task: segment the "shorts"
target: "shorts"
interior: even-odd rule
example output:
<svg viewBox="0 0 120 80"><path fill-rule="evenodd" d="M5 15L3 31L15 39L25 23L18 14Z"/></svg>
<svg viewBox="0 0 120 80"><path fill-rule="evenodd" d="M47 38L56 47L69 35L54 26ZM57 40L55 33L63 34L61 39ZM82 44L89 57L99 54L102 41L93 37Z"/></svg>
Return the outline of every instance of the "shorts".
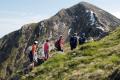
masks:
<svg viewBox="0 0 120 80"><path fill-rule="evenodd" d="M29 56L28 54L30 62L33 62L33 58L32 51L30 51Z"/></svg>
<svg viewBox="0 0 120 80"><path fill-rule="evenodd" d="M36 52L33 56L33 60L34 62L38 62L38 56Z"/></svg>

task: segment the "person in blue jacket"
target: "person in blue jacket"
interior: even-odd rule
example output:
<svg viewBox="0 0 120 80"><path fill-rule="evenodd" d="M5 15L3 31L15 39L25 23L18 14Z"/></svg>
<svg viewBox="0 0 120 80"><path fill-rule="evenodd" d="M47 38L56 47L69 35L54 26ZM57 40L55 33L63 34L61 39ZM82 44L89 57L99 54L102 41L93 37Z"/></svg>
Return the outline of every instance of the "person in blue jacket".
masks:
<svg viewBox="0 0 120 80"><path fill-rule="evenodd" d="M70 44L71 50L75 49L77 46L77 41L78 43L77 37L77 33L74 33L74 35L70 37Z"/></svg>

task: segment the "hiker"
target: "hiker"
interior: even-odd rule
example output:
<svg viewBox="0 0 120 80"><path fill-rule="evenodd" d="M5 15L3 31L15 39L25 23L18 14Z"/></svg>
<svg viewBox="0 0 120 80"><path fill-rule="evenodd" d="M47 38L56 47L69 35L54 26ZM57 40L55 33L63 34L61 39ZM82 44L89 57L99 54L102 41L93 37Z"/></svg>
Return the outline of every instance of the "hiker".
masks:
<svg viewBox="0 0 120 80"><path fill-rule="evenodd" d="M75 49L77 46L77 33L74 33L74 35L70 37L70 44L71 50Z"/></svg>
<svg viewBox="0 0 120 80"><path fill-rule="evenodd" d="M79 38L79 44L82 44L86 42L85 32L84 34L83 32Z"/></svg>
<svg viewBox="0 0 120 80"><path fill-rule="evenodd" d="M34 68L34 66L37 61L37 47L38 41L34 41L33 45L32 46L32 50L30 52L29 57L31 64L32 68Z"/></svg>
<svg viewBox="0 0 120 80"><path fill-rule="evenodd" d="M48 38L44 44L44 51L45 59L47 60L49 57L49 41Z"/></svg>
<svg viewBox="0 0 120 80"><path fill-rule="evenodd" d="M60 35L59 39L55 42L55 46L57 49L57 51L62 51L63 52L64 40L62 35Z"/></svg>

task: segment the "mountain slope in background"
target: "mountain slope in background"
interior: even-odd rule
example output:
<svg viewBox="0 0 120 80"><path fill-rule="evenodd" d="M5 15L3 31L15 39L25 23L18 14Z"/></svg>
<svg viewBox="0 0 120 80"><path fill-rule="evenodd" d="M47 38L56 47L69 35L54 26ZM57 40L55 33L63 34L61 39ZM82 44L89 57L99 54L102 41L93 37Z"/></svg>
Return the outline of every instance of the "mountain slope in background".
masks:
<svg viewBox="0 0 120 80"><path fill-rule="evenodd" d="M46 38L51 38L49 39L54 40L60 36L58 35L63 35L66 41L68 40L70 35L76 32L79 35L81 35L81 33L85 33L87 38L92 37L94 38L92 39L99 39L105 36L111 31L115 30L118 25L120 25L120 20L115 17L109 13L91 4L84 2L82 2L72 7L67 9L63 9L57 13L57 14L50 18L46 20L44 20L38 23L29 24L25 25L19 30L11 33L7 35L0 39L0 77L7 79L11 76L12 76L14 72L23 67L24 67L28 59L27 56L27 54L25 54L26 48L30 45L31 45L34 40L38 40L41 44Z"/></svg>

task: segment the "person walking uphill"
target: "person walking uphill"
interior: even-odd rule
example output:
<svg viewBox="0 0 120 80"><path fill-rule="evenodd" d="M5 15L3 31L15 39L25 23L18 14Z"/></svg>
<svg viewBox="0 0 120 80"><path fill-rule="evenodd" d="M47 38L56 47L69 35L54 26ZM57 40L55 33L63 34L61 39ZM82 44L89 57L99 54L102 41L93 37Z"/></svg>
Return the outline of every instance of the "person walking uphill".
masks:
<svg viewBox="0 0 120 80"><path fill-rule="evenodd" d="M47 60L49 57L49 41L48 38L44 44L44 49L45 59Z"/></svg>
<svg viewBox="0 0 120 80"><path fill-rule="evenodd" d="M72 35L70 39L70 44L71 50L75 49L77 46L77 40L78 42L77 37L77 33L74 33L73 37Z"/></svg>

